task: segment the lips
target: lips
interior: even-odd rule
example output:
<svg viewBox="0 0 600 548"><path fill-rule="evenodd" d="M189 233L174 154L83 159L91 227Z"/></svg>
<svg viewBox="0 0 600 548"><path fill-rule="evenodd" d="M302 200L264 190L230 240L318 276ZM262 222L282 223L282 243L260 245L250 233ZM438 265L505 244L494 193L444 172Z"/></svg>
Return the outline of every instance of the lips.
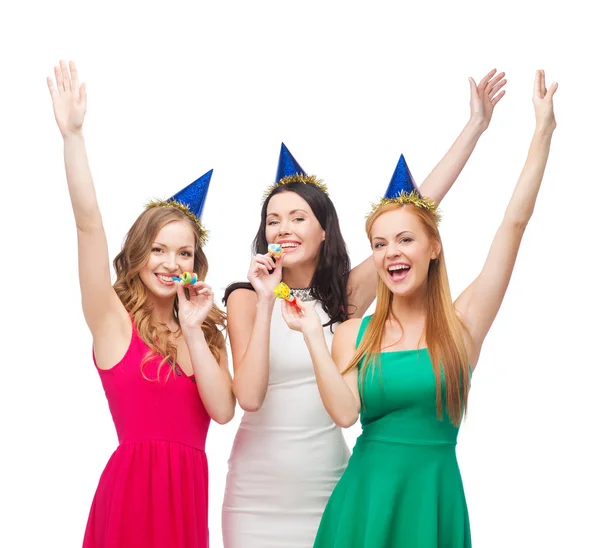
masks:
<svg viewBox="0 0 600 548"><path fill-rule="evenodd" d="M399 282L405 279L408 275L411 269L410 265L404 263L391 265L387 268L388 275L392 282Z"/></svg>
<svg viewBox="0 0 600 548"><path fill-rule="evenodd" d="M289 241L283 240L283 241L276 242L281 245L282 249L286 255L293 252L296 251L301 244L299 242L295 241Z"/></svg>
<svg viewBox="0 0 600 548"><path fill-rule="evenodd" d="M167 286L173 286L175 282L173 281L172 276L173 275L159 274L155 274L156 277L161 284Z"/></svg>

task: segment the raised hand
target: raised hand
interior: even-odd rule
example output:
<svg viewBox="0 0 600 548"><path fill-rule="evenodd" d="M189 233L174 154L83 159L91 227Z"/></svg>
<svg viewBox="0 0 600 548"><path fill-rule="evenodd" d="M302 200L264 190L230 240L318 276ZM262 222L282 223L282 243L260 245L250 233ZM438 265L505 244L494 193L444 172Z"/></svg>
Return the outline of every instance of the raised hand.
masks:
<svg viewBox="0 0 600 548"><path fill-rule="evenodd" d="M263 255L257 254L252 259L248 273L248 279L255 290L259 298L275 298L273 292L274 288L282 281L282 267L283 255L276 259L274 264L271 255L267 254Z"/></svg>
<svg viewBox="0 0 600 548"><path fill-rule="evenodd" d="M535 111L536 123L536 128L540 129L553 131L556 127L556 123L553 106L553 97L558 88L558 85L555 81L547 90L544 70L537 70L536 73L534 83L533 102Z"/></svg>
<svg viewBox="0 0 600 548"><path fill-rule="evenodd" d="M469 77L471 94L470 101L471 118L476 121L482 124L483 129L487 129L491 120L494 108L505 94L505 90L502 90L507 81L504 77L506 73L502 72L496 75L496 69L493 69L476 84L473 78Z"/></svg>
<svg viewBox="0 0 600 548"><path fill-rule="evenodd" d="M289 328L293 330L301 332L305 335L311 332L322 332L323 329L321 320L313 306L307 305L297 298L294 305L285 300L282 300L281 308L283 317Z"/></svg>
<svg viewBox="0 0 600 548"><path fill-rule="evenodd" d="M54 66L55 83L51 77L46 78L52 101L55 118L61 133L64 137L81 132L86 110L86 100L87 100L85 83L80 85L77 71L75 63L71 61L68 67L65 61L60 60L60 66Z"/></svg>
<svg viewBox="0 0 600 548"><path fill-rule="evenodd" d="M181 282L175 281L178 298L178 318L183 332L190 329L199 328L205 320L213 306L214 302L214 296L212 290L209 285L202 281L199 281L189 287L189 300L185 294L185 290Z"/></svg>

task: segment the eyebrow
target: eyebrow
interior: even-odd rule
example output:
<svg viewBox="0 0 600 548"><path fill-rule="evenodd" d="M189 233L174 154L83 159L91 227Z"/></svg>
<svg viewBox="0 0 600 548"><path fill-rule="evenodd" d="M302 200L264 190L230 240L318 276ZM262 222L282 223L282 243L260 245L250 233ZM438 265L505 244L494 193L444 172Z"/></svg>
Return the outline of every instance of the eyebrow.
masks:
<svg viewBox="0 0 600 548"><path fill-rule="evenodd" d="M405 230L400 232L397 234L396 234L395 238L397 238L402 235L407 233L409 234L413 234L411 231ZM376 236L372 238L372 241L377 240L385 240L385 238L378 236Z"/></svg>
<svg viewBox="0 0 600 548"><path fill-rule="evenodd" d="M165 244L161 243L157 241L153 242L153 245L164 247L169 247ZM191 245L185 245L183 246L182 246L178 249L192 249L193 251L193 246Z"/></svg>
<svg viewBox="0 0 600 548"><path fill-rule="evenodd" d="M294 209L289 212L290 215L292 215L299 212L307 214L307 213L305 210L301 209ZM270 213L266 215L268 216L266 217L272 216L279 217L281 216L277 213Z"/></svg>

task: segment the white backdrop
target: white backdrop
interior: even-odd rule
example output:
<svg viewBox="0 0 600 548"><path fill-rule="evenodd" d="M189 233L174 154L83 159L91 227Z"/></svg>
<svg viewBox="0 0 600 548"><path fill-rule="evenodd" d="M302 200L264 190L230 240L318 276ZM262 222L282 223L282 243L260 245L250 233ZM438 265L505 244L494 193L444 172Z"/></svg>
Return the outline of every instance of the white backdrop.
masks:
<svg viewBox="0 0 600 548"><path fill-rule="evenodd" d="M522 166L533 129L532 88L535 68L545 68L550 81L561 82L555 100L558 123L547 172L504 305L486 342L473 383L470 414L460 434L458 449L476 547L600 547L597 403L600 362L595 342L598 330L597 254L599 82L593 50L599 51L597 30L585 2L445 3L265 2L81 2L59 0L15 3L0 15L0 49L3 61L0 109L0 178L4 205L1 217L2 345L4 355L0 387L2 462L0 468L0 547L80 547L88 511L100 475L117 442L103 391L91 359L91 340L81 314L76 262L75 229L64 176L61 139L55 125L45 79L59 58L76 59L89 96L85 134L112 257L148 197L167 197L209 169L215 169L204 218L212 236L206 250L211 265L208 279L220 298L225 284L245 278L251 241L258 226L261 194L273 178L282 139L307 171L325 178L338 211L353 265L370 253L362 224L369 204L383 193L402 151L417 181L422 181L468 121L468 75L477 80L493 66L508 73L507 95L498 105L491 125L442 208L446 216L442 226L453 293L457 294L478 274ZM210 469L210 522L212 547L221 547L220 511L229 452L240 412L228 426L211 425L207 449ZM358 433L357 426L346 433L351 447Z"/></svg>

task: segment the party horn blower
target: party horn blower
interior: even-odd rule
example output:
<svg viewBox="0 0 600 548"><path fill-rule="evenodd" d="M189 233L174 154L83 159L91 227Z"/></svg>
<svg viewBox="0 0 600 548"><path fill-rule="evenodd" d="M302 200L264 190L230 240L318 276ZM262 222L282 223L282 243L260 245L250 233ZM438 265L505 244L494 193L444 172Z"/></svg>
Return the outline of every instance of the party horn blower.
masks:
<svg viewBox="0 0 600 548"><path fill-rule="evenodd" d="M289 287L283 281L274 288L274 293L277 298L283 299L296 306L297 306L297 302L296 298L291 295L291 291Z"/></svg>
<svg viewBox="0 0 600 548"><path fill-rule="evenodd" d="M173 277L172 280L181 282L184 287L188 288L198 282L198 276L194 273L190 273L186 271L179 277Z"/></svg>
<svg viewBox="0 0 600 548"><path fill-rule="evenodd" d="M268 253L273 257L276 259L280 257L282 254L282 246L279 244L271 243L269 244L268 245Z"/></svg>

